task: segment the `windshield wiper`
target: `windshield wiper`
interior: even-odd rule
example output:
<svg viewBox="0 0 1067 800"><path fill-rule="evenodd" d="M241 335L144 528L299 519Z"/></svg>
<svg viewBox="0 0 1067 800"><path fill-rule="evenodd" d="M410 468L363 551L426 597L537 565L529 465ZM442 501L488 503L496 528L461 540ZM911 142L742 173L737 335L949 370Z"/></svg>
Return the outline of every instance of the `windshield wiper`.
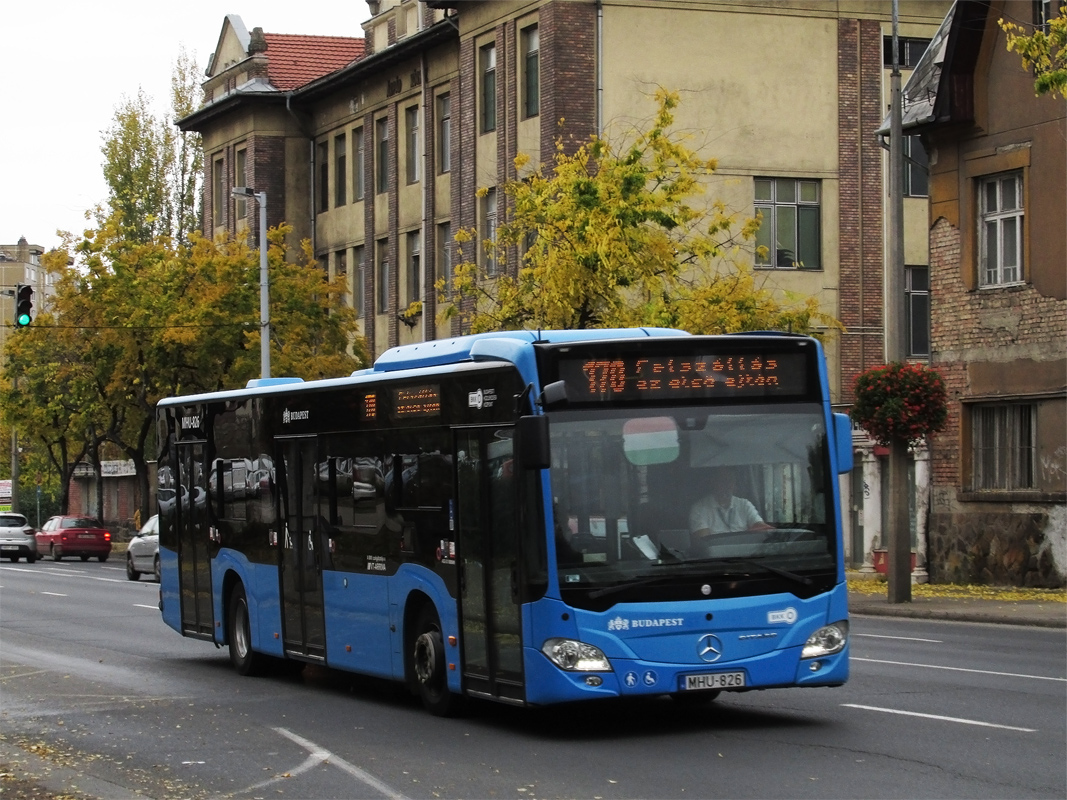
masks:
<svg viewBox="0 0 1067 800"><path fill-rule="evenodd" d="M662 580L662 576L657 576L653 577L648 577L597 589L590 591L588 595L589 599L595 599L607 596L630 589L658 582Z"/></svg>
<svg viewBox="0 0 1067 800"><path fill-rule="evenodd" d="M735 557L723 557L719 558L707 558L684 561L685 566L697 564L731 564L742 565L762 570L785 578L803 586L811 586L815 583L811 578L777 567L751 559Z"/></svg>
<svg viewBox="0 0 1067 800"><path fill-rule="evenodd" d="M722 562L734 564L740 564L764 570L805 586L810 586L814 583L811 578L777 567L757 561L743 558L723 558L718 560Z"/></svg>

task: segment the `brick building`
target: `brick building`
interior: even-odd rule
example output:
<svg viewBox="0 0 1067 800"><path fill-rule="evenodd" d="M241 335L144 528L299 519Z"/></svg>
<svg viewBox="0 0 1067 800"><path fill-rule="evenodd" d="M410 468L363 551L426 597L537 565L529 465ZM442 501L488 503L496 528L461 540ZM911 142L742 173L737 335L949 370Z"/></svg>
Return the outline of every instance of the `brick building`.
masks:
<svg viewBox="0 0 1067 800"><path fill-rule="evenodd" d="M891 1L865 0L844 4L779 1L635 3L618 0L530 0L522 2L372 1L362 37L293 37L247 30L239 17L227 16L206 74L204 106L178 124L203 135L205 155L205 234L235 233L254 227L254 204L230 197L235 184L267 192L269 224L291 223L294 240L311 239L314 254L331 275L344 274L370 351L458 334L455 321L438 322L434 281L450 273L454 232L472 227L488 239L505 210L502 184L516 177L512 159L522 151L536 163L551 160L558 136L571 149L595 132L617 140L653 113L652 96L659 85L681 92L676 128L696 133L692 146L720 163L707 194L748 217L761 210L772 258L756 266L765 285L783 293L811 295L848 330L827 342L833 400L844 410L855 373L884 362L885 154L875 136L889 92L885 42L891 30ZM918 175L908 186L908 263L916 267L916 286L924 286L927 263L926 184ZM917 58L943 18L949 2L901 1L900 32ZM879 506L862 507L863 480L852 494L849 545L856 563L868 562L882 523ZM929 344L924 332L914 340L924 358ZM506 265L484 264L487 270L515 268L513 258ZM925 306L915 329L927 330Z"/></svg>
<svg viewBox="0 0 1067 800"><path fill-rule="evenodd" d="M949 427L931 443L930 577L939 581L1063 586L1067 559L1067 210L1067 107L1061 98L1035 97L1032 73L1021 68L1019 56L1008 52L998 19L1046 24L1053 3L958 0L905 90L905 133L921 134L930 155L930 259L932 316L931 361L946 378L950 397Z"/></svg>

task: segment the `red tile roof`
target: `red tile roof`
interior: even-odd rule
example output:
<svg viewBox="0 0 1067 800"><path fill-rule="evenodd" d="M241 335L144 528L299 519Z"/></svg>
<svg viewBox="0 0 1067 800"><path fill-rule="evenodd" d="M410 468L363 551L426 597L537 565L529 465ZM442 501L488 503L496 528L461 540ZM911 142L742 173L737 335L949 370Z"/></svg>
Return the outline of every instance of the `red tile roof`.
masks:
<svg viewBox="0 0 1067 800"><path fill-rule="evenodd" d="M284 91L295 89L339 69L364 56L366 41L362 38L298 35L265 33L264 37L267 44L268 73L271 84L277 89Z"/></svg>

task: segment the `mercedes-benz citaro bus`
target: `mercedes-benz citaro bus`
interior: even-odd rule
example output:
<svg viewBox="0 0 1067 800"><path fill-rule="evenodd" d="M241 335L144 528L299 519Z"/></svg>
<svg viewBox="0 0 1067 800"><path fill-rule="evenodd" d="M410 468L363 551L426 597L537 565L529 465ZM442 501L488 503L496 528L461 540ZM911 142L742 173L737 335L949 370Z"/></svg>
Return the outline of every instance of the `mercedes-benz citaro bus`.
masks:
<svg viewBox="0 0 1067 800"><path fill-rule="evenodd" d="M258 673L285 659L405 682L433 714L453 715L469 696L529 707L599 698L662 694L699 703L726 691L843 684L848 676L848 626L838 474L852 469L849 419L830 410L824 353L816 339L779 333L697 337L667 329L496 332L396 347L350 377L324 380L264 379L241 389L165 399L158 406L161 608L164 621L183 635L228 646L233 666L242 674Z"/></svg>

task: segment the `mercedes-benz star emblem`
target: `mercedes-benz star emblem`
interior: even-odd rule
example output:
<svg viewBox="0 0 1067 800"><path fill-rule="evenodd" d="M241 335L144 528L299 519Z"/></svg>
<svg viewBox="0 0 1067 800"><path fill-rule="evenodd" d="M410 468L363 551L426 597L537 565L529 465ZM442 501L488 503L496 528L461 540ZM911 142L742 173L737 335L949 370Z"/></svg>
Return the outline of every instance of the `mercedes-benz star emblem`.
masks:
<svg viewBox="0 0 1067 800"><path fill-rule="evenodd" d="M716 635L712 634L705 634L698 639L697 646L697 653L701 660L708 663L712 663L718 661L722 655L722 643Z"/></svg>

